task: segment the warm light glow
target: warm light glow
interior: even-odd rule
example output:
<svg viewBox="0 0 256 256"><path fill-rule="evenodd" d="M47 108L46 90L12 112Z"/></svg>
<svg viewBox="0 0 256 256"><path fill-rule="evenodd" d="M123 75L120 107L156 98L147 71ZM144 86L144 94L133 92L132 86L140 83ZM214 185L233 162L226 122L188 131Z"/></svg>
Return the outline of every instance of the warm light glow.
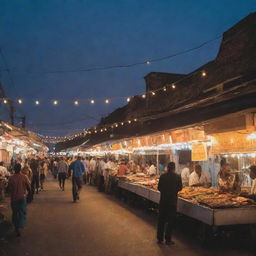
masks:
<svg viewBox="0 0 256 256"><path fill-rule="evenodd" d="M143 93L142 98L144 98L145 100L146 97L145 93L144 95Z"/></svg>
<svg viewBox="0 0 256 256"><path fill-rule="evenodd" d="M150 61L146 61L147 66L148 65L151 64Z"/></svg>
<svg viewBox="0 0 256 256"><path fill-rule="evenodd" d="M6 100L5 98L3 101L4 104L7 104L8 102L7 98Z"/></svg>
<svg viewBox="0 0 256 256"><path fill-rule="evenodd" d="M55 99L53 102L54 105L57 105L58 103L57 99L56 101Z"/></svg>
<svg viewBox="0 0 256 256"><path fill-rule="evenodd" d="M21 104L23 103L22 99L18 99L18 103Z"/></svg>
<svg viewBox="0 0 256 256"><path fill-rule="evenodd" d="M74 105L79 105L79 101L77 100L75 100L74 103Z"/></svg>
<svg viewBox="0 0 256 256"><path fill-rule="evenodd" d="M206 75L207 75L205 71L202 71L202 77L206 77Z"/></svg>
<svg viewBox="0 0 256 256"><path fill-rule="evenodd" d="M154 96L156 93L152 91L151 94Z"/></svg>
<svg viewBox="0 0 256 256"><path fill-rule="evenodd" d="M107 105L109 103L109 99L106 99L105 102Z"/></svg>
<svg viewBox="0 0 256 256"><path fill-rule="evenodd" d="M36 100L35 103L37 105L41 104L40 103L39 100Z"/></svg>
<svg viewBox="0 0 256 256"><path fill-rule="evenodd" d="M135 117L134 121L136 122L137 120Z"/></svg>
<svg viewBox="0 0 256 256"><path fill-rule="evenodd" d="M118 127L118 124L116 124L115 127Z"/></svg>
<svg viewBox="0 0 256 256"><path fill-rule="evenodd" d="M130 125L131 121L131 120L129 120L128 122Z"/></svg>
<svg viewBox="0 0 256 256"><path fill-rule="evenodd" d="M163 91L167 91L167 88L165 87L164 86Z"/></svg>
<svg viewBox="0 0 256 256"><path fill-rule="evenodd" d="M96 103L95 102L93 99L89 102L92 104Z"/></svg>
<svg viewBox="0 0 256 256"><path fill-rule="evenodd" d="M102 132L103 132L103 129L99 130Z"/></svg>
<svg viewBox="0 0 256 256"><path fill-rule="evenodd" d="M93 131L96 133L97 133L97 130Z"/></svg>
<svg viewBox="0 0 256 256"><path fill-rule="evenodd" d="M107 128L103 129L106 131L107 131Z"/></svg>
<svg viewBox="0 0 256 256"><path fill-rule="evenodd" d="M121 125L123 126L124 124L122 121Z"/></svg>
<svg viewBox="0 0 256 256"><path fill-rule="evenodd" d="M128 102L130 102L130 98L128 96L127 101Z"/></svg>
<svg viewBox="0 0 256 256"><path fill-rule="evenodd" d="M172 87L174 90L176 87L176 86L173 82Z"/></svg>

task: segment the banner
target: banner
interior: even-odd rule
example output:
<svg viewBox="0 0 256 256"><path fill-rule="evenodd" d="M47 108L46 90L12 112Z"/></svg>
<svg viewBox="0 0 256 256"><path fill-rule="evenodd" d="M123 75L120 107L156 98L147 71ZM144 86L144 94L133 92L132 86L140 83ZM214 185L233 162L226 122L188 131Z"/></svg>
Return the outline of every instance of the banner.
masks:
<svg viewBox="0 0 256 256"><path fill-rule="evenodd" d="M207 147L205 143L201 142L196 142L198 143L192 143L192 153L191 151L192 157L191 156L192 160L193 161L207 161L208 157L207 152Z"/></svg>

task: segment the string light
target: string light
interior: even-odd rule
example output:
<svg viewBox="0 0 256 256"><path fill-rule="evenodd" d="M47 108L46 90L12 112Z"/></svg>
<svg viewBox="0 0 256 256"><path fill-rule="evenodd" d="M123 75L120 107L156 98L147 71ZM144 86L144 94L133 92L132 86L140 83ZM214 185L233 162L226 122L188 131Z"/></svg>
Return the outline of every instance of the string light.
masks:
<svg viewBox="0 0 256 256"><path fill-rule="evenodd" d="M146 61L147 66L148 65L152 63L150 61Z"/></svg>
<svg viewBox="0 0 256 256"><path fill-rule="evenodd" d="M18 103L21 104L23 103L22 99L18 99Z"/></svg>
<svg viewBox="0 0 256 256"><path fill-rule="evenodd" d="M203 76L201 77L206 77L207 75L205 71L202 71L201 75Z"/></svg>
<svg viewBox="0 0 256 256"><path fill-rule="evenodd" d="M79 105L79 101L77 100L75 100L74 103L74 105Z"/></svg>
<svg viewBox="0 0 256 256"><path fill-rule="evenodd" d="M53 137L52 140L55 140L55 143L57 138L58 140L57 142L63 142L67 140L71 140L76 137L81 136L85 136L87 133L90 134L94 131L87 130L85 134L83 133L82 133L67 137L65 137L65 140L61 141L62 138L58 139L59 138ZM160 90L167 91L167 86L171 86L173 90L174 89L176 88L176 84L184 80L184 78L174 83L164 86L161 88L157 88L159 89L150 92L153 96L157 94L155 93ZM205 71L204 71L197 71L200 72L202 77L208 76L207 75ZM131 124L133 120L135 123L137 120L137 118L136 118L132 120L128 120L127 123ZM118 127L118 125L117 123L110 126L108 124L108 127L110 127L113 129L114 127ZM104 101L107 105L110 101L109 99L105 99ZM107 131L107 128L102 128L104 129L99 130L100 132ZM55 100L53 102L54 105L57 105L59 101ZM131 97L129 97L125 99L129 102L131 101ZM89 103L94 104L95 102L92 98ZM7 99L3 99L4 104L8 103ZM141 96L142 98L146 98L146 94L142 94ZM40 104L39 103L39 101L35 101L36 105ZM124 122L121 122L120 125L124 126ZM96 126L94 132L95 133L97 133ZM22 104L22 101L21 102ZM75 105L75 102L74 103ZM85 129L84 130L85 132Z"/></svg>
<svg viewBox="0 0 256 256"><path fill-rule="evenodd" d="M5 98L3 101L4 104L7 104L8 102L7 98L6 100Z"/></svg>
<svg viewBox="0 0 256 256"><path fill-rule="evenodd" d="M36 100L35 103L37 105L41 104L40 103L39 100Z"/></svg>

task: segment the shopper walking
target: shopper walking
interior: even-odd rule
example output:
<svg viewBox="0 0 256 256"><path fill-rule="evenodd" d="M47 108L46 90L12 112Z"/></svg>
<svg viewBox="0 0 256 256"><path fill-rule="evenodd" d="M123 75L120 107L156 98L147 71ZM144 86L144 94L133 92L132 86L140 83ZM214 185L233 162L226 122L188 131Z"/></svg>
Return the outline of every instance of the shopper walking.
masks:
<svg viewBox="0 0 256 256"><path fill-rule="evenodd" d="M177 197L178 191L182 190L182 184L181 177L175 173L175 162L170 162L167 167L167 173L162 174L159 181L158 188L161 194L160 198L159 211L159 215L157 233L157 237L158 243L162 243L165 236L166 245L167 244L169 245L175 243L171 240L172 236L172 233L176 215L177 201Z"/></svg>
<svg viewBox="0 0 256 256"><path fill-rule="evenodd" d="M30 183L27 176L23 174L21 174L21 165L17 163L14 167L15 174L9 178L9 185L11 193L11 199L12 217L12 221L14 225L17 236L20 236L20 228L22 228L25 226L26 218L26 200L25 195L27 190L30 194L31 187L30 189Z"/></svg>
<svg viewBox="0 0 256 256"><path fill-rule="evenodd" d="M94 185L94 180L96 168L96 160L93 158L91 158L89 165L89 183L90 185Z"/></svg>
<svg viewBox="0 0 256 256"><path fill-rule="evenodd" d="M32 193L33 195L36 191L37 195L39 191L39 161L34 158L33 158L30 163L30 167L32 171L32 184L31 182Z"/></svg>
<svg viewBox="0 0 256 256"><path fill-rule="evenodd" d="M32 180L32 171L28 163L28 160L25 160L24 165L21 171L21 173L27 176L31 184Z"/></svg>
<svg viewBox="0 0 256 256"><path fill-rule="evenodd" d="M46 163L45 162L41 162L39 167L40 181L40 189L42 190L44 189L44 185L46 177L48 171L48 167Z"/></svg>
<svg viewBox="0 0 256 256"><path fill-rule="evenodd" d="M72 188L73 202L78 202L76 201L80 199L79 197L79 193L82 187L82 180L83 174L85 170L83 163L81 162L81 158L79 155L75 161L71 163L70 168L70 169L72 172Z"/></svg>
<svg viewBox="0 0 256 256"><path fill-rule="evenodd" d="M65 181L67 177L68 173L68 165L64 158L62 157L61 157L57 167L58 173L59 186L62 191L64 191L65 187Z"/></svg>

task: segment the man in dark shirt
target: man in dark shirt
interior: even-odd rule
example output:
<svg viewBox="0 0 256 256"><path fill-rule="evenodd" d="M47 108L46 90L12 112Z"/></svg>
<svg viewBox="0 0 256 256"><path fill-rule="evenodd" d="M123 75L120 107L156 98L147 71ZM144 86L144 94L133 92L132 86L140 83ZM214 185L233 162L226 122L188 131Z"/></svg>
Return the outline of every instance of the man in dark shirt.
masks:
<svg viewBox="0 0 256 256"><path fill-rule="evenodd" d="M165 234L166 245L174 244L171 240L174 223L176 215L177 203L177 197L178 191L182 190L182 184L181 177L175 173L175 162L169 162L167 169L167 173L161 174L159 182L158 189L161 193L159 208L159 217L158 222L157 235L158 243L162 244Z"/></svg>
<svg viewBox="0 0 256 256"><path fill-rule="evenodd" d="M30 163L30 167L32 171L32 180L31 184L32 190L32 194L34 194L36 192L38 195L39 187L39 161L37 159L33 158Z"/></svg>

